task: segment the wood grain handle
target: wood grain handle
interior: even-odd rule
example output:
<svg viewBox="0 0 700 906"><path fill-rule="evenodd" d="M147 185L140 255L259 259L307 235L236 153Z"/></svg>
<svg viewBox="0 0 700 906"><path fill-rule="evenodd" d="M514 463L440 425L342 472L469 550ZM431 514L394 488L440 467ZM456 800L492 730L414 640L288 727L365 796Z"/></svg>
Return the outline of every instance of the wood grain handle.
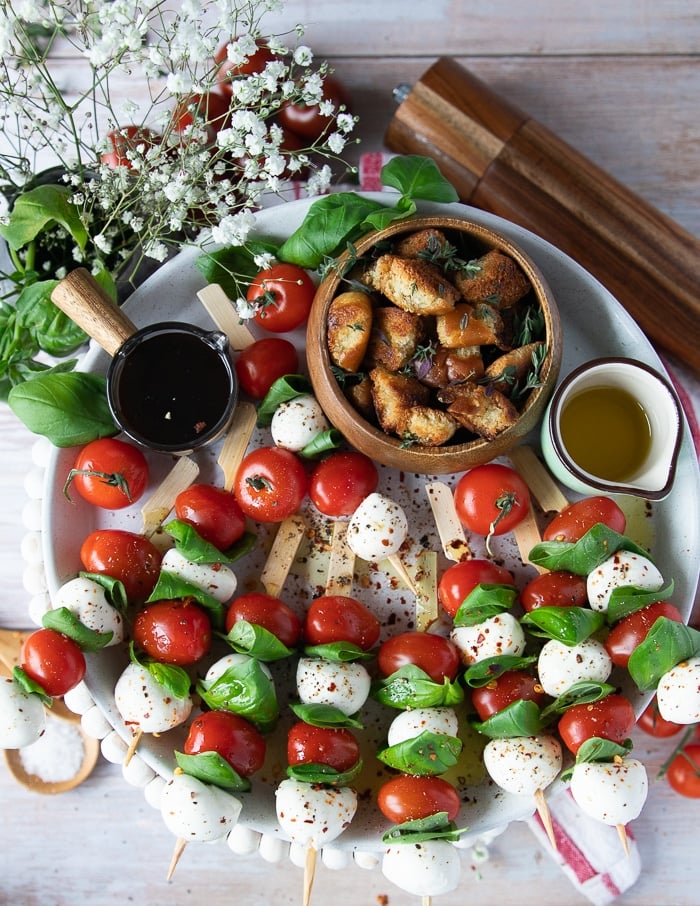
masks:
<svg viewBox="0 0 700 906"><path fill-rule="evenodd" d="M78 268L67 275L55 288L51 297L54 304L66 314L104 349L109 354L113 356L125 341L136 332L136 327L105 292L86 269Z"/></svg>
<svg viewBox="0 0 700 906"><path fill-rule="evenodd" d="M536 121L514 108L453 60L443 58L427 71L398 109L386 133L386 144L394 151L431 156L455 187L462 201L497 214L545 238L597 277L628 311L655 344L676 356L700 375L700 241L613 178Z"/></svg>

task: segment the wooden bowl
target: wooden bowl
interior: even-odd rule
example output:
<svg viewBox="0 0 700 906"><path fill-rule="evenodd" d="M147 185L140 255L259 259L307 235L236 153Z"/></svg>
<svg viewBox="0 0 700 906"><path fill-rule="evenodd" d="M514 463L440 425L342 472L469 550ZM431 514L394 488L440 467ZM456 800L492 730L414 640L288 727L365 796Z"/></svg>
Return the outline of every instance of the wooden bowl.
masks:
<svg viewBox="0 0 700 906"><path fill-rule="evenodd" d="M540 385L531 391L520 411L520 419L491 440L478 438L462 443L439 446L403 445L401 439L388 434L364 418L344 394L332 371L327 336L328 309L336 295L348 288L341 278L349 253L344 253L331 273L319 285L308 321L307 336L307 359L310 378L316 396L330 421L356 449L384 465L421 474L443 474L464 471L508 453L537 425L557 381L562 355L562 340L559 313L551 291L539 269L527 255L508 239L493 230L470 221L452 217L412 217L396 222L383 230L370 233L355 243L356 256L366 255L378 243L385 244L406 234L430 227L464 234L476 257L492 249L498 249L515 260L529 280L544 317L547 352L540 371Z"/></svg>

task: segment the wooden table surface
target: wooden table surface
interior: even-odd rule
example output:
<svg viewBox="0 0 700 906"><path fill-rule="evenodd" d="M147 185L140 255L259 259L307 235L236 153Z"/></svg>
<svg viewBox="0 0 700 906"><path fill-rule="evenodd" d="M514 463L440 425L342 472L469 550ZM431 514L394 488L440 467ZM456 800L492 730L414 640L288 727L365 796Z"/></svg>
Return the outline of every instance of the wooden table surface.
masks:
<svg viewBox="0 0 700 906"><path fill-rule="evenodd" d="M700 236L700 121L696 113L700 87L700 17L697 4L688 0L588 2L577 0L432 0L336 0L332 4L297 0L286 4L283 21L309 25L306 41L320 58L329 58L351 93L360 121L361 151L377 151L394 108L392 87L418 78L438 56L452 56L632 189L693 233ZM138 789L125 783L120 768L103 760L82 788L55 798L36 796L15 784L1 762L0 903L35 906L81 903L108 906L132 902L156 906L193 904L265 906L300 902L301 872L287 861L271 865L258 855L237 858L224 847L193 845L186 850L171 883L164 880L174 840ZM653 784L644 813L633 825L644 867L637 884L617 901L622 906L692 906L700 901L700 873L695 834L700 805L673 794L665 783L652 780L672 745L636 735L636 752L646 764ZM490 844L490 860L476 866L465 851L462 888L436 901L454 905L473 897L483 904L512 903L519 906L587 903L535 840L526 825L518 823ZM0 626L28 626L20 541L34 515L25 487L34 439L3 406L0 410ZM317 873L312 902L349 906L417 903L385 881L379 870L365 871L353 866L341 875L321 865Z"/></svg>

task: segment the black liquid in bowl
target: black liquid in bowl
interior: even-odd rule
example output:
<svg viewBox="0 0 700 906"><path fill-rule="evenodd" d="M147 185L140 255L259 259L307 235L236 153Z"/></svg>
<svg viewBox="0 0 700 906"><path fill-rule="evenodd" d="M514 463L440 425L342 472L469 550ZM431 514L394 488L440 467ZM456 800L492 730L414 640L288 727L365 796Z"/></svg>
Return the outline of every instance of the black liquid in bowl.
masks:
<svg viewBox="0 0 700 906"><path fill-rule="evenodd" d="M231 420L237 397L237 380L228 353L228 340L225 334L218 332L206 332L194 326L175 322L163 322L139 330L122 345L113 359L108 374L108 400L113 416L124 432L137 442L157 451L175 453L186 453L216 439L226 428Z"/></svg>

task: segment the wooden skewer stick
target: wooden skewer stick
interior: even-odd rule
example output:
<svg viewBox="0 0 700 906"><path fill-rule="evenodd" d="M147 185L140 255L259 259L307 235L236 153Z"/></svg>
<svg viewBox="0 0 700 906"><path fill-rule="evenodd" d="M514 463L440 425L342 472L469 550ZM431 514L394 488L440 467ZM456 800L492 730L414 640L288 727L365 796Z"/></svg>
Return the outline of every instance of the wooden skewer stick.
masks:
<svg viewBox="0 0 700 906"><path fill-rule="evenodd" d="M418 594L413 577L409 573L406 566L398 553L391 555L385 559L392 567L397 574L414 595Z"/></svg>
<svg viewBox="0 0 700 906"><path fill-rule="evenodd" d="M224 474L223 488L228 491L232 489L238 469L246 451L257 420L257 414L253 404L242 401L237 404L232 420L219 453L218 462Z"/></svg>
<svg viewBox="0 0 700 906"><path fill-rule="evenodd" d="M143 735L143 730L139 727L134 734L127 751L124 762L124 766L128 766L134 755L137 749Z"/></svg>
<svg viewBox="0 0 700 906"><path fill-rule="evenodd" d="M523 564L527 564L533 566L538 572L543 573L549 570L539 565L531 563L529 559L529 554L533 547L541 541L541 535L532 506L530 506L527 515L518 525L514 527L513 531Z"/></svg>
<svg viewBox="0 0 700 906"><path fill-rule="evenodd" d="M626 832L626 827L622 824L616 825L617 833L626 855L629 859L630 855L629 841Z"/></svg>
<svg viewBox="0 0 700 906"><path fill-rule="evenodd" d="M177 496L194 482L199 473L199 466L190 458L183 456L176 463L147 501L141 510L143 522L142 533L147 538L153 535L170 512Z"/></svg>
<svg viewBox="0 0 700 906"><path fill-rule="evenodd" d="M302 902L303 906L309 906L315 873L317 858L317 849L311 845L306 849L306 854L304 870L303 893Z"/></svg>
<svg viewBox="0 0 700 906"><path fill-rule="evenodd" d="M260 578L266 593L272 597L278 597L281 591L295 557L301 541L306 531L306 524L303 518L297 513L288 517L280 523L277 533L262 571Z"/></svg>
<svg viewBox="0 0 700 906"><path fill-rule="evenodd" d="M535 791L534 797L538 813L542 821L543 826L553 849L557 850L557 847L550 811L546 801L544 792L541 788Z"/></svg>
<svg viewBox="0 0 700 906"><path fill-rule="evenodd" d="M472 552L467 542L463 528L456 513L453 495L448 485L439 481L433 481L425 484L429 501L444 554L449 559L456 562L471 559Z"/></svg>
<svg viewBox="0 0 700 906"><path fill-rule="evenodd" d="M429 896L423 896L421 900L421 902L422 906L431 906L431 897Z"/></svg>
<svg viewBox="0 0 700 906"><path fill-rule="evenodd" d="M228 337L231 348L237 351L244 349L253 343L255 339L246 325L242 323L239 315L231 301L219 284L211 284L196 293L199 299L215 323Z"/></svg>
<svg viewBox="0 0 700 906"><path fill-rule="evenodd" d="M170 881L181 856L188 842L183 838L178 838L175 845L166 877L166 881Z"/></svg>
<svg viewBox="0 0 700 906"><path fill-rule="evenodd" d="M551 475L532 449L522 444L511 451L509 457L514 467L526 482L532 495L544 513L559 512L567 506L569 502L561 491Z"/></svg>
<svg viewBox="0 0 700 906"><path fill-rule="evenodd" d="M326 595L332 595L349 596L351 591L353 582L355 557L347 544L347 522L337 521L333 523L330 555L325 590Z"/></svg>
<svg viewBox="0 0 700 906"><path fill-rule="evenodd" d="M418 568L416 583L417 594L416 599L416 631L426 631L438 618L437 575L437 553L432 550L422 550L417 559L416 564Z"/></svg>

